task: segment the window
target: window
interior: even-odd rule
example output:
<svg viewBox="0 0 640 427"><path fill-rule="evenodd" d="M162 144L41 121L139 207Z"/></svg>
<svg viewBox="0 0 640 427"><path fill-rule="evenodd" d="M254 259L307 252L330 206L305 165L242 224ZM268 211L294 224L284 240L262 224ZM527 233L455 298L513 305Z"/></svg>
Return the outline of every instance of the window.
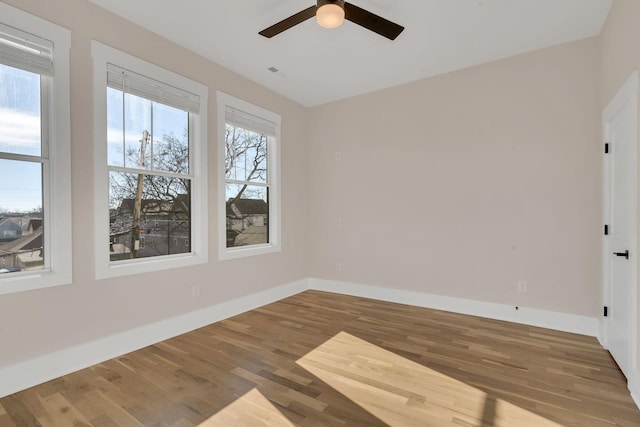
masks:
<svg viewBox="0 0 640 427"><path fill-rule="evenodd" d="M98 278L115 276L202 263L207 261L206 228L206 120L207 88L200 84L93 41L94 77L96 108L95 164L96 176L96 273ZM174 242L179 238L190 238L193 245L178 246Z"/></svg>
<svg viewBox="0 0 640 427"><path fill-rule="evenodd" d="M0 266L0 294L71 283L71 238L69 112L69 59L70 33L65 29L0 2Z"/></svg>
<svg viewBox="0 0 640 427"><path fill-rule="evenodd" d="M280 251L279 158L278 145L281 119L279 115L228 95L218 92L219 134L219 224L220 236L227 236L220 239L219 246L220 260Z"/></svg>

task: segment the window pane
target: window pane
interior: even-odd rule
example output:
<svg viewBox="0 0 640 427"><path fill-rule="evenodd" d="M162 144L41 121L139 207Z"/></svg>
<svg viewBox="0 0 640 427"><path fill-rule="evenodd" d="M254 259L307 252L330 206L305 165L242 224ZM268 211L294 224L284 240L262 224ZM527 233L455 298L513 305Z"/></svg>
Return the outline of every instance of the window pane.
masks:
<svg viewBox="0 0 640 427"><path fill-rule="evenodd" d="M151 133L151 109L152 102L143 98L126 93L124 95L124 135L125 167L134 168L149 168L150 150L150 138L143 141L143 136Z"/></svg>
<svg viewBox="0 0 640 427"><path fill-rule="evenodd" d="M0 151L17 154L40 156L41 152L40 86L40 75L8 66L0 64Z"/></svg>
<svg viewBox="0 0 640 427"><path fill-rule="evenodd" d="M148 154L153 160L153 168L159 170L187 174L189 173L189 156L188 123L189 116L188 112L158 103L153 103L153 143Z"/></svg>
<svg viewBox="0 0 640 427"><path fill-rule="evenodd" d="M191 230L190 194L190 180L171 178L160 176L131 174L118 172L110 172L110 191L109 195L110 213L110 260L115 261L125 259L150 257L191 252L189 242ZM135 196L140 190L140 198ZM144 238L144 246L140 243Z"/></svg>
<svg viewBox="0 0 640 427"><path fill-rule="evenodd" d="M108 165L122 167L152 169L185 174L189 174L189 151L188 128L189 114L185 111L155 102L109 87L107 89Z"/></svg>
<svg viewBox="0 0 640 427"><path fill-rule="evenodd" d="M109 87L107 90L107 140L108 164L111 166L124 166L125 151L124 148L124 133L123 110L123 92Z"/></svg>
<svg viewBox="0 0 640 427"><path fill-rule="evenodd" d="M267 136L255 132L232 126L228 124L225 127L225 173L226 179L242 181L265 183L267 182Z"/></svg>
<svg viewBox="0 0 640 427"><path fill-rule="evenodd" d="M44 235L42 203L42 165L38 163L8 160L0 160L0 275L25 270L36 270L44 268L44 254L43 249Z"/></svg>
<svg viewBox="0 0 640 427"><path fill-rule="evenodd" d="M259 186L227 184L225 197L226 201L226 221L227 225L226 230L227 247L234 247L269 243L268 221L269 217L268 187Z"/></svg>

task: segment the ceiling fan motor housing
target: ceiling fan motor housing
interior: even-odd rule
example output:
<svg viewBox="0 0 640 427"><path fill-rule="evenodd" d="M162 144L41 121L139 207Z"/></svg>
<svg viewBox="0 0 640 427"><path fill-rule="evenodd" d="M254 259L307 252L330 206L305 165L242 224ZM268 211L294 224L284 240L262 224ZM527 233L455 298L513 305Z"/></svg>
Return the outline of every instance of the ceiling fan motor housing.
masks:
<svg viewBox="0 0 640 427"><path fill-rule="evenodd" d="M339 6L343 9L344 9L345 0L317 0L317 8L319 8L322 6L329 4L335 4Z"/></svg>

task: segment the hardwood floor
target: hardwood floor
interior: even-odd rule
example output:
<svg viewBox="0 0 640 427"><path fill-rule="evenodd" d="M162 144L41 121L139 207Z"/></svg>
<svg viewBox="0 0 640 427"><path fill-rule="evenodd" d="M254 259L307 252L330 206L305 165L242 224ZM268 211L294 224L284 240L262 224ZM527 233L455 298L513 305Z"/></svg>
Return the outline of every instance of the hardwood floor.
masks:
<svg viewBox="0 0 640 427"><path fill-rule="evenodd" d="M218 426L469 426L495 427L600 426L640 426L640 412L629 397L624 378L615 364L595 338L409 306L314 291L309 291L0 399L0 427L27 426L157 426L161 427Z"/></svg>

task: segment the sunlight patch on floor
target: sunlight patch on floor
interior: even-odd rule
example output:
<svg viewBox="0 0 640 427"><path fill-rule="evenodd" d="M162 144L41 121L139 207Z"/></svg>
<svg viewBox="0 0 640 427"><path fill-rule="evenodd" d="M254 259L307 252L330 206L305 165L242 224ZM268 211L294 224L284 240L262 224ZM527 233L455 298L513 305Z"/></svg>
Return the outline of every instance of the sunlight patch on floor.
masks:
<svg viewBox="0 0 640 427"><path fill-rule="evenodd" d="M503 400L490 396L478 389L344 332L341 332L299 359L297 363L371 414L391 426L438 425L460 425L502 427L561 427L560 425Z"/></svg>
<svg viewBox="0 0 640 427"><path fill-rule="evenodd" d="M279 411L261 392L256 389L252 389L199 425L198 427L242 427L253 426L258 427L262 426L277 427L295 427L284 415L282 415Z"/></svg>

